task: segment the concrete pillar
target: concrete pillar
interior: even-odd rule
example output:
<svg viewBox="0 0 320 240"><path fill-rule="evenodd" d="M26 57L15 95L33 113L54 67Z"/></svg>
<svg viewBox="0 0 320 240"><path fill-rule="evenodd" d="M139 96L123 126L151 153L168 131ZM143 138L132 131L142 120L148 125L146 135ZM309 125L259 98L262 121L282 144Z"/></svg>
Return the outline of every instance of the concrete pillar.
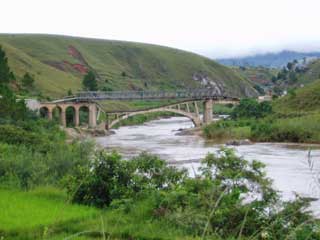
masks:
<svg viewBox="0 0 320 240"><path fill-rule="evenodd" d="M89 107L89 127L91 128L95 128L96 126L96 115L97 109L95 104L91 104Z"/></svg>
<svg viewBox="0 0 320 240"><path fill-rule="evenodd" d="M48 119L51 120L53 119L53 109L52 108L48 108Z"/></svg>
<svg viewBox="0 0 320 240"><path fill-rule="evenodd" d="M203 122L204 124L208 124L212 122L213 116L213 100L211 99L207 99L206 101L205 99L204 105L203 118Z"/></svg>
<svg viewBox="0 0 320 240"><path fill-rule="evenodd" d="M80 108L79 106L75 106L74 108L75 110L74 117L74 121L75 127L78 127L80 122Z"/></svg>
<svg viewBox="0 0 320 240"><path fill-rule="evenodd" d="M65 108L61 108L60 123L63 127L66 127L67 123L66 125L66 109Z"/></svg>
<svg viewBox="0 0 320 240"><path fill-rule="evenodd" d="M187 112L190 112L189 104L187 102L186 104Z"/></svg>
<svg viewBox="0 0 320 240"><path fill-rule="evenodd" d="M109 126L111 122L110 117L109 119L109 114L106 113L106 117L105 128L107 130L109 130Z"/></svg>
<svg viewBox="0 0 320 240"><path fill-rule="evenodd" d="M194 105L196 116L199 116L199 111L198 107L197 102L194 102Z"/></svg>

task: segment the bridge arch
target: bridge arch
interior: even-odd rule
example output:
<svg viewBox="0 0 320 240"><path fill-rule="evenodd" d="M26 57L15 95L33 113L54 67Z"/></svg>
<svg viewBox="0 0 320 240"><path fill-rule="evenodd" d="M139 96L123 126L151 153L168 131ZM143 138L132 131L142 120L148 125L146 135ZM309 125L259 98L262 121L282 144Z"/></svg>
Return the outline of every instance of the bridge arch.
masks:
<svg viewBox="0 0 320 240"><path fill-rule="evenodd" d="M90 111L89 106L85 105L81 105L79 108L79 117L78 115L79 119L79 124L80 126L85 125L89 125L90 117L89 119L90 113Z"/></svg>
<svg viewBox="0 0 320 240"><path fill-rule="evenodd" d="M66 120L66 125L67 127L72 126L76 126L75 120L76 118L76 107L71 105L67 106L66 106L65 110Z"/></svg>
<svg viewBox="0 0 320 240"><path fill-rule="evenodd" d="M57 105L58 106L54 106L52 109L52 119L55 121L62 123L61 119L62 117L62 111L63 111L61 107Z"/></svg>
<svg viewBox="0 0 320 240"><path fill-rule="evenodd" d="M201 121L200 117L198 113L187 112L179 109L177 109L170 107L161 107L156 109L144 110L140 111L132 112L125 113L114 120L107 124L107 129L110 129L118 123L130 117L141 114L144 114L156 112L169 112L178 114L182 116L184 116L191 120L195 126L196 127L202 126L201 125Z"/></svg>
<svg viewBox="0 0 320 240"><path fill-rule="evenodd" d="M50 112L49 107L45 106L41 106L43 107L40 107L39 111L40 117L45 118L51 119L50 118L49 110Z"/></svg>

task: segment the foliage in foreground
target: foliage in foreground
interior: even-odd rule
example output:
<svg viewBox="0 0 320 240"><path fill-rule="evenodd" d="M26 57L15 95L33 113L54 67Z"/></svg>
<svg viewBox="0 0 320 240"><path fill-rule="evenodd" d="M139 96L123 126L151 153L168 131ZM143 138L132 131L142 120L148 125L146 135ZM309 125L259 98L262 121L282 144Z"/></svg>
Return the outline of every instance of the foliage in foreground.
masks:
<svg viewBox="0 0 320 240"><path fill-rule="evenodd" d="M0 99L0 106L5 105L10 107L0 109L0 185L24 189L29 189L41 185L49 184L54 185L59 185L59 183L64 176L72 173L77 166L86 165L90 158L94 146L88 142L75 142L65 145L66 139L65 133L55 123L40 119L35 115L27 110L23 102L16 102L14 95L8 99L6 98Z"/></svg>
<svg viewBox="0 0 320 240"><path fill-rule="evenodd" d="M294 235L296 239L304 239L307 235L314 239L320 239L319 233L312 217L306 209L309 205L309 200L299 198L291 202L281 202L277 193L271 186L271 181L265 175L263 163L255 161L249 162L236 156L231 149L222 149L218 155L209 154L203 161L198 174L195 178L190 178L184 170L179 170L169 166L162 160L154 156L145 153L129 161L123 160L118 154L99 152L88 169L80 168L78 174L69 178L67 182L68 191L74 202L99 207L108 207L114 209L120 209L129 215L138 202L148 202L148 210L143 217L150 220L164 222L174 226L189 235L202 237L209 236L218 238L243 237L255 237L268 236L267 239L283 239L287 236Z"/></svg>

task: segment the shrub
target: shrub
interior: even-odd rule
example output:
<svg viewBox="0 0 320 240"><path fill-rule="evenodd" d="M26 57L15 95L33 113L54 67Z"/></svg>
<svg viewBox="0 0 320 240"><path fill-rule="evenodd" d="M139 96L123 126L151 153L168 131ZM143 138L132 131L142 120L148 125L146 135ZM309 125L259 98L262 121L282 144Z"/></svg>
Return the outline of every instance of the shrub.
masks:
<svg viewBox="0 0 320 240"><path fill-rule="evenodd" d="M30 132L23 129L19 127L16 127L12 125L0 125L0 141L5 143L12 144L19 144L34 145L38 145L42 144L43 140L35 133Z"/></svg>
<svg viewBox="0 0 320 240"><path fill-rule="evenodd" d="M86 168L80 168L78 172L73 176L69 176L66 180L66 186L69 193L72 197L73 202L100 207L105 207L110 205L113 200L132 198L140 194L155 190L167 189L176 184L185 176L185 171L178 170L172 167L168 167L165 162L157 157L144 153L130 161L122 160L120 155L116 153L107 153L103 151L99 151L90 165Z"/></svg>
<svg viewBox="0 0 320 240"><path fill-rule="evenodd" d="M93 144L84 142L82 143L76 143L68 145L58 143L54 145L47 145L47 149L45 152L36 150L26 145L18 145L0 144L0 185L5 186L9 186L24 189L29 189L41 185L59 185L62 178L69 174L73 174L76 168L87 165L91 155Z"/></svg>
<svg viewBox="0 0 320 240"><path fill-rule="evenodd" d="M263 102L259 103L257 100L253 99L241 99L240 104L236 106L233 110L231 115L233 119L242 118L261 118L267 116L267 115L272 113L272 107L270 102Z"/></svg>

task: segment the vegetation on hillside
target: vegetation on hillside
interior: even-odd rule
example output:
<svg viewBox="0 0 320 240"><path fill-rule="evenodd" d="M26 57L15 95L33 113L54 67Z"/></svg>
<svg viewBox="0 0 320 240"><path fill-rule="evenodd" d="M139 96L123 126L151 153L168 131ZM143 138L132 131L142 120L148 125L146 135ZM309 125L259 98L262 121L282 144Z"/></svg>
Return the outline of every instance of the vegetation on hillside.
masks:
<svg viewBox="0 0 320 240"><path fill-rule="evenodd" d="M248 66L232 67L235 71L252 81L255 89L262 95L266 94L271 93L276 96L280 96L305 86L316 81L320 78L320 59L305 59L299 60L299 61L295 59L286 63L285 65L280 68L272 68L256 67Z"/></svg>
<svg viewBox="0 0 320 240"><path fill-rule="evenodd" d="M83 81L82 82L84 90L91 91L97 91L98 89L98 83L96 79L96 77L93 71L89 71L83 78Z"/></svg>
<svg viewBox="0 0 320 240"><path fill-rule="evenodd" d="M296 89L302 88L307 85L316 81L320 78L320 60L309 60L309 62L305 59L299 62L296 60L287 63L287 65L281 69L279 71L276 76L272 77L273 88L273 92L278 95L281 95L286 92L290 94L290 93Z"/></svg>
<svg viewBox="0 0 320 240"><path fill-rule="evenodd" d="M257 90L260 95L263 95L267 93L271 89L273 84L272 79L277 75L278 71L278 69L262 67L242 66L238 67L233 67L233 69L244 77L249 79L253 84L255 89Z"/></svg>
<svg viewBox="0 0 320 240"><path fill-rule="evenodd" d="M0 43L6 51L10 59L9 63L16 75L18 84L27 70L34 78L36 88L46 96L55 97L63 97L70 88L74 93L82 88L82 78L88 71L92 71L96 76L99 90L106 90L175 89L214 86L221 91L224 89L236 95L256 94L251 83L233 71L207 58L191 53L175 49L153 45L137 43L78 38L61 36L35 35L9 35L1 34Z"/></svg>
<svg viewBox="0 0 320 240"><path fill-rule="evenodd" d="M273 104L274 111L278 113L283 115L296 114L308 114L311 112L318 112L320 104L320 80L317 80L312 83L301 88L296 89L289 92L287 96L277 99Z"/></svg>

